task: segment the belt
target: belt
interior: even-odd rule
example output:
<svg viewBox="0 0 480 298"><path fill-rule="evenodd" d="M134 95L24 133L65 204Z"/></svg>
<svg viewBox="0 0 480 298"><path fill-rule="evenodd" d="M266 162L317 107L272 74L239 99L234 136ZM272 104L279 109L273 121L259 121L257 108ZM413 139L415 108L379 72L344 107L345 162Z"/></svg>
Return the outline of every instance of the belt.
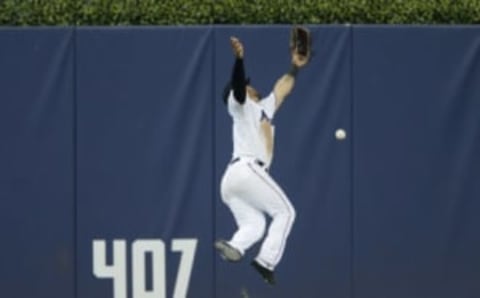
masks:
<svg viewBox="0 0 480 298"><path fill-rule="evenodd" d="M266 166L265 162L264 162L261 160L257 159L253 159L253 162L259 166L263 168L268 172L268 168ZM231 160L229 164L231 165L241 160L241 157L236 157Z"/></svg>

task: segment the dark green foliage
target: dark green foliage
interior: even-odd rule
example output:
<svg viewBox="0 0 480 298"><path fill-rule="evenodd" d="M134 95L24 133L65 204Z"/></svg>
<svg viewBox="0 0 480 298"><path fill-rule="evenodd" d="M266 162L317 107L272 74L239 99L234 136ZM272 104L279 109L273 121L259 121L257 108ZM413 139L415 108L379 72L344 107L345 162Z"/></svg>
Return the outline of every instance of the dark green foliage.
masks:
<svg viewBox="0 0 480 298"><path fill-rule="evenodd" d="M0 0L0 25L179 25L202 24L290 24L294 23L311 24L336 24L341 23L364 24L480 24L480 0Z"/></svg>

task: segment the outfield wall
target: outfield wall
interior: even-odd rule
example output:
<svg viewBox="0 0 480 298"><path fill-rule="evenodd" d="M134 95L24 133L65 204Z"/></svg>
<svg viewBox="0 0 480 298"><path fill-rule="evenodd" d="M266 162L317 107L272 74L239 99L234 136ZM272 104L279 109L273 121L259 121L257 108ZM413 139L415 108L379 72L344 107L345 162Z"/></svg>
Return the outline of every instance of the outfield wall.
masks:
<svg viewBox="0 0 480 298"><path fill-rule="evenodd" d="M289 69L288 26L5 28L0 29L0 221L2 240L0 259L0 296L11 298L43 297L54 298L239 297L284 298L472 298L480 296L480 42L479 27L425 26L312 26L314 53L311 63L299 73L295 88L276 116L276 149L271 173L290 198L298 214L282 260L276 271L278 284L272 288L263 283L249 265L259 246L255 246L240 265L220 261L212 247L214 239L228 237L235 229L232 216L219 198L219 182L231 155L231 122L221 98L222 90L230 75L233 59L228 39L233 34L245 42L245 66L253 84L263 95L270 92L276 79ZM345 129L348 137L342 141L335 138L337 128Z"/></svg>

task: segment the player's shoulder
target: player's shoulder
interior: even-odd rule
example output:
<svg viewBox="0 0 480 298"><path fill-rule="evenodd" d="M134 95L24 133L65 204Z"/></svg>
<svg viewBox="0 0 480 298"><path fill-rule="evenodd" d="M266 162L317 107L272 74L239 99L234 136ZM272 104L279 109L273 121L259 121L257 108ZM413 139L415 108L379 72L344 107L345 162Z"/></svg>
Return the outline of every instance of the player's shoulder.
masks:
<svg viewBox="0 0 480 298"><path fill-rule="evenodd" d="M231 115L240 113L243 109L243 107L246 103L245 101L243 104L238 102L235 98L232 90L231 90L228 96L227 100L227 104L228 110Z"/></svg>
<svg viewBox="0 0 480 298"><path fill-rule="evenodd" d="M261 100L259 104L261 105L262 109L263 109L272 117L275 111L276 107L276 97L274 92L272 90L266 97Z"/></svg>
<svg viewBox="0 0 480 298"><path fill-rule="evenodd" d="M267 96L263 98L261 102L262 102L266 104L273 102L277 101L276 100L275 92L272 90Z"/></svg>

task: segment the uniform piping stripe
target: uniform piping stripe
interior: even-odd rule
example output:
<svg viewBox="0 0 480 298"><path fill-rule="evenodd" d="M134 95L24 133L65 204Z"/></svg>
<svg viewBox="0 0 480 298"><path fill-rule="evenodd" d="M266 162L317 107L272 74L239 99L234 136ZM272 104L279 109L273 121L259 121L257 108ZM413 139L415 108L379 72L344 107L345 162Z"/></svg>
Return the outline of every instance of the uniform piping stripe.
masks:
<svg viewBox="0 0 480 298"><path fill-rule="evenodd" d="M271 182L260 174L251 164L252 163L248 163L249 168L259 177L279 196L281 200L286 206L288 211L291 209L287 199ZM274 258L276 263L278 262L283 253L287 236L287 235L290 231L290 230L292 223L292 217L289 211L288 213L287 227L283 232L282 239L280 249L276 257Z"/></svg>

